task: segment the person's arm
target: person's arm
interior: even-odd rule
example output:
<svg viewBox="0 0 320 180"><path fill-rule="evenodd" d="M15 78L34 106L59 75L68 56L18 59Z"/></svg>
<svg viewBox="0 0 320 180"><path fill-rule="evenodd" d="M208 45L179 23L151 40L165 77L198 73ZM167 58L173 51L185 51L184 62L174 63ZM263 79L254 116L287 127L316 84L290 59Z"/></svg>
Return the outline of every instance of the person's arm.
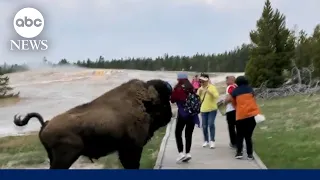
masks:
<svg viewBox="0 0 320 180"><path fill-rule="evenodd" d="M199 88L198 89L196 93L199 97L201 95L201 91L202 91L201 87Z"/></svg>
<svg viewBox="0 0 320 180"><path fill-rule="evenodd" d="M229 94L228 93L224 101L226 103L232 102L232 98L233 99L231 95Z"/></svg>
<svg viewBox="0 0 320 180"><path fill-rule="evenodd" d="M232 98L232 102L231 100L233 107L236 107L237 103L235 98Z"/></svg>
<svg viewBox="0 0 320 180"><path fill-rule="evenodd" d="M229 86L227 90L228 95L226 97L224 101L226 103L232 102L232 96L231 95L233 91L235 88L235 86Z"/></svg>
<svg viewBox="0 0 320 180"><path fill-rule="evenodd" d="M233 107L236 107L237 104L236 99L236 94L237 96L236 91L232 91L231 96L230 94L231 100Z"/></svg>
<svg viewBox="0 0 320 180"><path fill-rule="evenodd" d="M250 88L253 96L255 99L255 92L253 88L251 86Z"/></svg>
<svg viewBox="0 0 320 180"><path fill-rule="evenodd" d="M177 88L175 88L172 93L171 96L170 101L171 99L171 103L175 103L178 99L178 95Z"/></svg>
<svg viewBox="0 0 320 180"><path fill-rule="evenodd" d="M219 93L216 87L214 86L209 86L207 89L207 93L212 96L216 98L220 97L219 96Z"/></svg>
<svg viewBox="0 0 320 180"><path fill-rule="evenodd" d="M181 101L185 99L184 94L184 92L182 88L180 87L178 87L174 89L171 95L171 103L176 103L177 101Z"/></svg>

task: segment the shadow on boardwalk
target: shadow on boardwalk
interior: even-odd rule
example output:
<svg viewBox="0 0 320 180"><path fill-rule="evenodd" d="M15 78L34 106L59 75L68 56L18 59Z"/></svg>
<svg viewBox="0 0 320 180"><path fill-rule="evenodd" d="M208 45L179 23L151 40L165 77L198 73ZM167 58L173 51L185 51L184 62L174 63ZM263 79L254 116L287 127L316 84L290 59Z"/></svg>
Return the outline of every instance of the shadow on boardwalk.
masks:
<svg viewBox="0 0 320 180"><path fill-rule="evenodd" d="M203 137L202 130L196 127L194 131L192 148L191 149L192 158L189 163L176 164L176 159L178 155L175 139L175 133L174 135L175 125L175 121L173 121L167 129L167 138L165 137L159 154L162 153L162 155L160 155L155 168L160 169L267 169L257 156L256 159L258 160L253 160L249 161L246 156L241 160L235 159L235 150L229 147L229 137L227 128L227 124L225 118L218 113L215 124L216 126L216 149L203 148L202 145L203 141ZM244 156L246 153L244 149ZM184 137L184 131L183 134Z"/></svg>

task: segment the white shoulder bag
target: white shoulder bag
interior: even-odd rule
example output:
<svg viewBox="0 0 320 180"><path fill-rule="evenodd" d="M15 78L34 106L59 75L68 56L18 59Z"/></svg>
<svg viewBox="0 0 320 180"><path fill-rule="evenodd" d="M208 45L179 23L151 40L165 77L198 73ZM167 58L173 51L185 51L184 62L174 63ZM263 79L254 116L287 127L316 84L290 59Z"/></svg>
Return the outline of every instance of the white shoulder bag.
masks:
<svg viewBox="0 0 320 180"><path fill-rule="evenodd" d="M265 116L261 114L259 114L254 117L257 124L262 122L266 120Z"/></svg>

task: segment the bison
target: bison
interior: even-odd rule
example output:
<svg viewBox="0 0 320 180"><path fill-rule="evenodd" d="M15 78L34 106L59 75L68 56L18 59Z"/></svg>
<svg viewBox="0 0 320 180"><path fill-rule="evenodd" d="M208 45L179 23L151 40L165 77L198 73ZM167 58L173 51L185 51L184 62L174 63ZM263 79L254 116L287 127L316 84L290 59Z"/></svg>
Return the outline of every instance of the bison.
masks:
<svg viewBox="0 0 320 180"><path fill-rule="evenodd" d="M41 125L39 133L39 138L47 153L50 163L50 169L69 169L76 160L81 156L85 156L92 160L108 155L114 152L118 152L119 160L125 169L139 169L141 156L144 145L150 140L156 130L168 124L172 117L172 111L170 103L170 99L172 88L167 82L156 79L145 82L137 79L133 79L107 92L90 102L75 107L65 112L54 117L49 121L44 121L40 114L35 112L29 113L23 118L14 116L14 124L17 126L26 126L31 118L37 118Z"/></svg>

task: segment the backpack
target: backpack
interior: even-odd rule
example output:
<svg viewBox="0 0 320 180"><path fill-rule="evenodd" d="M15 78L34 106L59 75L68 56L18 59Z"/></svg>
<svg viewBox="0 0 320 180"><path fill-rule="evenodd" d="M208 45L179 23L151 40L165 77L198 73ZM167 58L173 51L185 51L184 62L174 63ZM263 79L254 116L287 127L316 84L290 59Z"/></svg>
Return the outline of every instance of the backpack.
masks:
<svg viewBox="0 0 320 180"><path fill-rule="evenodd" d="M196 93L192 92L190 92L187 97L186 100L185 104L184 105L184 111L188 113L188 114L192 116L195 115L199 114L200 112L201 102L200 98Z"/></svg>

